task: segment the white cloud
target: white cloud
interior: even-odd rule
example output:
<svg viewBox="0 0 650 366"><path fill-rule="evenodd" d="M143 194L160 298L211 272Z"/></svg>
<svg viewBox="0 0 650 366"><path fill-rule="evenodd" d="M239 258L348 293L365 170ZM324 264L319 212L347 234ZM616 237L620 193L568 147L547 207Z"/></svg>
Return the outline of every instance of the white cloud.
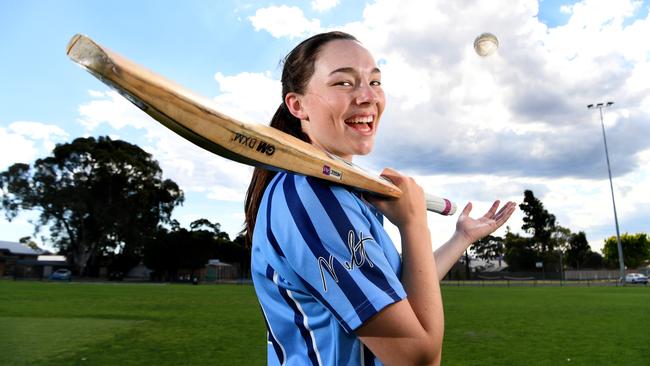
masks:
<svg viewBox="0 0 650 366"><path fill-rule="evenodd" d="M263 30L267 31L274 37L278 38L282 37L297 38L309 34L321 31L320 21L317 19L307 19L301 9L297 7L291 7L283 5L281 6L271 6L266 8L258 9L254 16L248 17L256 31Z"/></svg>
<svg viewBox="0 0 650 366"><path fill-rule="evenodd" d="M250 168L241 164L233 162L202 149L168 130L161 124L149 130L148 137L149 143L142 146L145 150L151 153L160 163L165 176L177 182L182 189L189 192L209 192L208 198L229 201L239 201L244 193L250 178ZM216 193L221 190L227 191L229 193L220 195Z"/></svg>
<svg viewBox="0 0 650 366"><path fill-rule="evenodd" d="M245 192L240 189L235 189L227 187L221 186L216 186L211 188L207 195L208 198L218 200L226 201L243 202L245 198Z"/></svg>
<svg viewBox="0 0 650 366"><path fill-rule="evenodd" d="M59 127L54 125L30 121L16 121L9 124L7 128L0 128L0 169L3 169L15 163L25 163L30 164L37 158L49 154L58 142L63 142L69 135Z"/></svg>
<svg viewBox="0 0 650 366"><path fill-rule="evenodd" d="M313 0L315 1L311 1L311 7L317 11L322 12L329 10L335 7L339 4L339 0Z"/></svg>
<svg viewBox="0 0 650 366"><path fill-rule="evenodd" d="M9 130L17 134L30 137L36 139L46 140L53 136L65 137L68 134L59 127L55 125L46 124L38 122L26 121L17 121L9 124Z"/></svg>
<svg viewBox="0 0 650 366"><path fill-rule="evenodd" d="M220 94L214 98L219 110L231 116L241 120L267 123L276 111L281 102L281 85L279 81L272 78L270 72L262 73L250 73L246 72L230 76L226 76L219 72L215 74L215 79L219 84Z"/></svg>
<svg viewBox="0 0 650 366"><path fill-rule="evenodd" d="M110 125L113 129L119 130L127 126L135 128L146 128L150 124L150 118L142 111L137 108L117 92L112 90L103 92L91 90L88 93L92 100L79 106L78 110L80 117L77 121L90 132L94 130L101 124L106 123Z"/></svg>
<svg viewBox="0 0 650 366"><path fill-rule="evenodd" d="M642 5L643 1L617 0L609 0L605 1L599 0L584 0L568 6L563 11L572 15L567 25L575 29L591 30L600 31L609 26L614 26L620 28L625 19L633 15Z"/></svg>
<svg viewBox="0 0 650 366"><path fill-rule="evenodd" d="M604 113L621 227L633 232L647 230L633 221L649 210L648 195L641 191L650 184L647 162L650 143L645 137L650 131L650 87L648 82L650 44L644 40L650 32L648 14L638 14L642 2L621 0L609 2L586 0L561 8L570 17L566 25L550 29L537 19L538 5L537 1L503 1L480 2L467 6L441 1L400 1L378 0L366 7L361 20L338 27L354 34L381 60L382 77L388 100L375 151L368 162L376 167L393 166L417 175L419 182L429 191L453 198L460 205L469 200L486 207L493 197L521 201L524 189L532 189L561 223L575 231L586 231L592 247L599 249L605 236L613 235L613 216L598 114L586 109L586 104L611 99L617 103ZM471 49L474 36L489 30L499 37L501 48L489 58L478 58ZM454 220L434 216L432 223L439 243L453 229ZM519 212L508 224L517 232L522 223Z"/></svg>
<svg viewBox="0 0 650 366"><path fill-rule="evenodd" d="M56 143L68 137L68 134L62 129L56 125L46 124L38 122L24 121L17 121L9 124L9 130L14 133L23 136L32 140L40 140L42 149L44 149L49 152L54 148Z"/></svg>
<svg viewBox="0 0 650 366"><path fill-rule="evenodd" d="M38 151L34 145L34 141L28 139L21 135L11 132L4 128L0 128L0 144L1 148L0 159L0 170L3 170L15 163L31 163L37 155Z"/></svg>
<svg viewBox="0 0 650 366"><path fill-rule="evenodd" d="M95 90L88 90L88 93L91 97L100 98L104 96L104 92Z"/></svg>
<svg viewBox="0 0 650 366"><path fill-rule="evenodd" d="M241 164L224 159L193 144L152 120L150 116L140 110L115 91L89 91L90 101L79 106L80 122L90 133L105 124L117 130L129 127L146 131L138 141L130 141L138 144L151 154L159 161L165 177L174 180L186 192L204 192L209 199L242 202L249 181L252 169ZM279 82L271 77L270 73L244 73L234 75L215 74L215 79L218 83L220 94L213 98L215 109L240 120L267 123L279 105L281 89Z"/></svg>

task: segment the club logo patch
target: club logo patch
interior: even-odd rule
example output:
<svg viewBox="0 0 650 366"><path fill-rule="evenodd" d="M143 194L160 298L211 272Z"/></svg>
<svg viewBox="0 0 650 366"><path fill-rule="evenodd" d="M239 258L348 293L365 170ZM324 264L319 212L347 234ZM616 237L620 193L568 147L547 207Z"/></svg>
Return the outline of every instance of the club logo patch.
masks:
<svg viewBox="0 0 650 366"><path fill-rule="evenodd" d="M327 176L333 177L339 180L342 178L342 173L334 169L327 165L324 165L322 171L323 174Z"/></svg>

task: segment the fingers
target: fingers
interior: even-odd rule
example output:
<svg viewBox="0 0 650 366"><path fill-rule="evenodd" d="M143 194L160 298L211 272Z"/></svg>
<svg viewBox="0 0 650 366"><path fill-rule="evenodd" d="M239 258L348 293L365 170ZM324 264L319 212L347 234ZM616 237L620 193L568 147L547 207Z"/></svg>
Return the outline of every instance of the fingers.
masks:
<svg viewBox="0 0 650 366"><path fill-rule="evenodd" d="M391 175L402 175L399 172L391 168L387 167L385 168L384 168L381 174L382 175L388 174Z"/></svg>
<svg viewBox="0 0 650 366"><path fill-rule="evenodd" d="M499 211L493 218L496 222L498 226L500 226L508 220L517 207L515 202L507 202Z"/></svg>
<svg viewBox="0 0 650 366"><path fill-rule="evenodd" d="M500 200L496 200L488 211L484 216L486 218L493 218L500 203ZM505 205L504 207L506 207Z"/></svg>
<svg viewBox="0 0 650 366"><path fill-rule="evenodd" d="M517 206L515 202L509 201L504 205L497 211L500 201L496 200L485 215L480 219L489 220L494 223L492 224L497 228L504 224L510 217L515 210ZM465 213L465 211L462 212Z"/></svg>
<svg viewBox="0 0 650 366"><path fill-rule="evenodd" d="M418 185L412 177L404 175L393 169L389 168L386 168L382 171L381 176L389 180L395 185L401 189L402 189L403 193L407 193L404 191L410 189L414 191L422 191L423 192L422 188Z"/></svg>
<svg viewBox="0 0 650 366"><path fill-rule="evenodd" d="M470 202L468 202L462 211L460 215L461 216L469 216L470 213L472 209L472 203Z"/></svg>
<svg viewBox="0 0 650 366"><path fill-rule="evenodd" d="M382 207L386 200L387 201L391 200L391 198L383 197L379 196L366 192L363 193L363 198L374 206L378 208Z"/></svg>
<svg viewBox="0 0 650 366"><path fill-rule="evenodd" d="M507 221L516 208L516 203L511 201L508 202L497 211L500 204L500 200L496 200L490 208L482 218L496 221L500 225ZM464 208L460 215L463 216L469 216L472 209L472 204L470 201Z"/></svg>
<svg viewBox="0 0 650 366"><path fill-rule="evenodd" d="M381 199L369 198L369 201L375 205L388 219L399 228L410 222L426 223L426 202L423 189L418 185L412 177L406 176L390 168L385 168L380 175L390 181L401 190L401 194L399 198L391 199Z"/></svg>
<svg viewBox="0 0 650 366"><path fill-rule="evenodd" d="M395 184L395 185L399 185L404 177L403 175L402 175L397 171L391 168L384 168L380 175L385 178L386 178Z"/></svg>

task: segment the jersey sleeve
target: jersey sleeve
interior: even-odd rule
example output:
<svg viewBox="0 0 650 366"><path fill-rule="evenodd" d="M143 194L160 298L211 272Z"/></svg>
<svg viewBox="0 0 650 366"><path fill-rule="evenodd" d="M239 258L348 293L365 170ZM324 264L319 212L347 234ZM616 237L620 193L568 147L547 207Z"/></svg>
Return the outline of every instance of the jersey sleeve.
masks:
<svg viewBox="0 0 650 366"><path fill-rule="evenodd" d="M277 188L273 200L273 211L272 230L285 259L300 280L304 289L332 312L347 332L354 331L367 320L387 306L406 297L403 287L384 250L382 241L389 240L385 234L379 239L372 235L380 225L360 200L343 187L335 186L314 178L288 175Z"/></svg>

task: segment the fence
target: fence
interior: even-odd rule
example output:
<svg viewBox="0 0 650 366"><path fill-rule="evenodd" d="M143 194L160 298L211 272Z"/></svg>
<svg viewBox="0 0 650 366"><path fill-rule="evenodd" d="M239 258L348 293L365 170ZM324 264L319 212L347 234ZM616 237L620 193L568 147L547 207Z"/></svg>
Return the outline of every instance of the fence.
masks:
<svg viewBox="0 0 650 366"><path fill-rule="evenodd" d="M619 270L566 270L564 278L567 280L604 280L602 279L611 280L615 280L620 278L620 274ZM649 271L646 267L645 269L631 270L626 270L626 274L631 273L642 273L647 275Z"/></svg>
<svg viewBox="0 0 650 366"><path fill-rule="evenodd" d="M547 286L557 286L561 287L582 286L590 287L591 286L620 286L622 283L616 279L606 280L608 279L595 280L591 279L577 280L548 280L537 279L533 277L512 277L506 276L494 277L486 277L469 280L444 280L440 283L444 286L479 286L483 287L490 286L515 287L520 286L540 287Z"/></svg>

